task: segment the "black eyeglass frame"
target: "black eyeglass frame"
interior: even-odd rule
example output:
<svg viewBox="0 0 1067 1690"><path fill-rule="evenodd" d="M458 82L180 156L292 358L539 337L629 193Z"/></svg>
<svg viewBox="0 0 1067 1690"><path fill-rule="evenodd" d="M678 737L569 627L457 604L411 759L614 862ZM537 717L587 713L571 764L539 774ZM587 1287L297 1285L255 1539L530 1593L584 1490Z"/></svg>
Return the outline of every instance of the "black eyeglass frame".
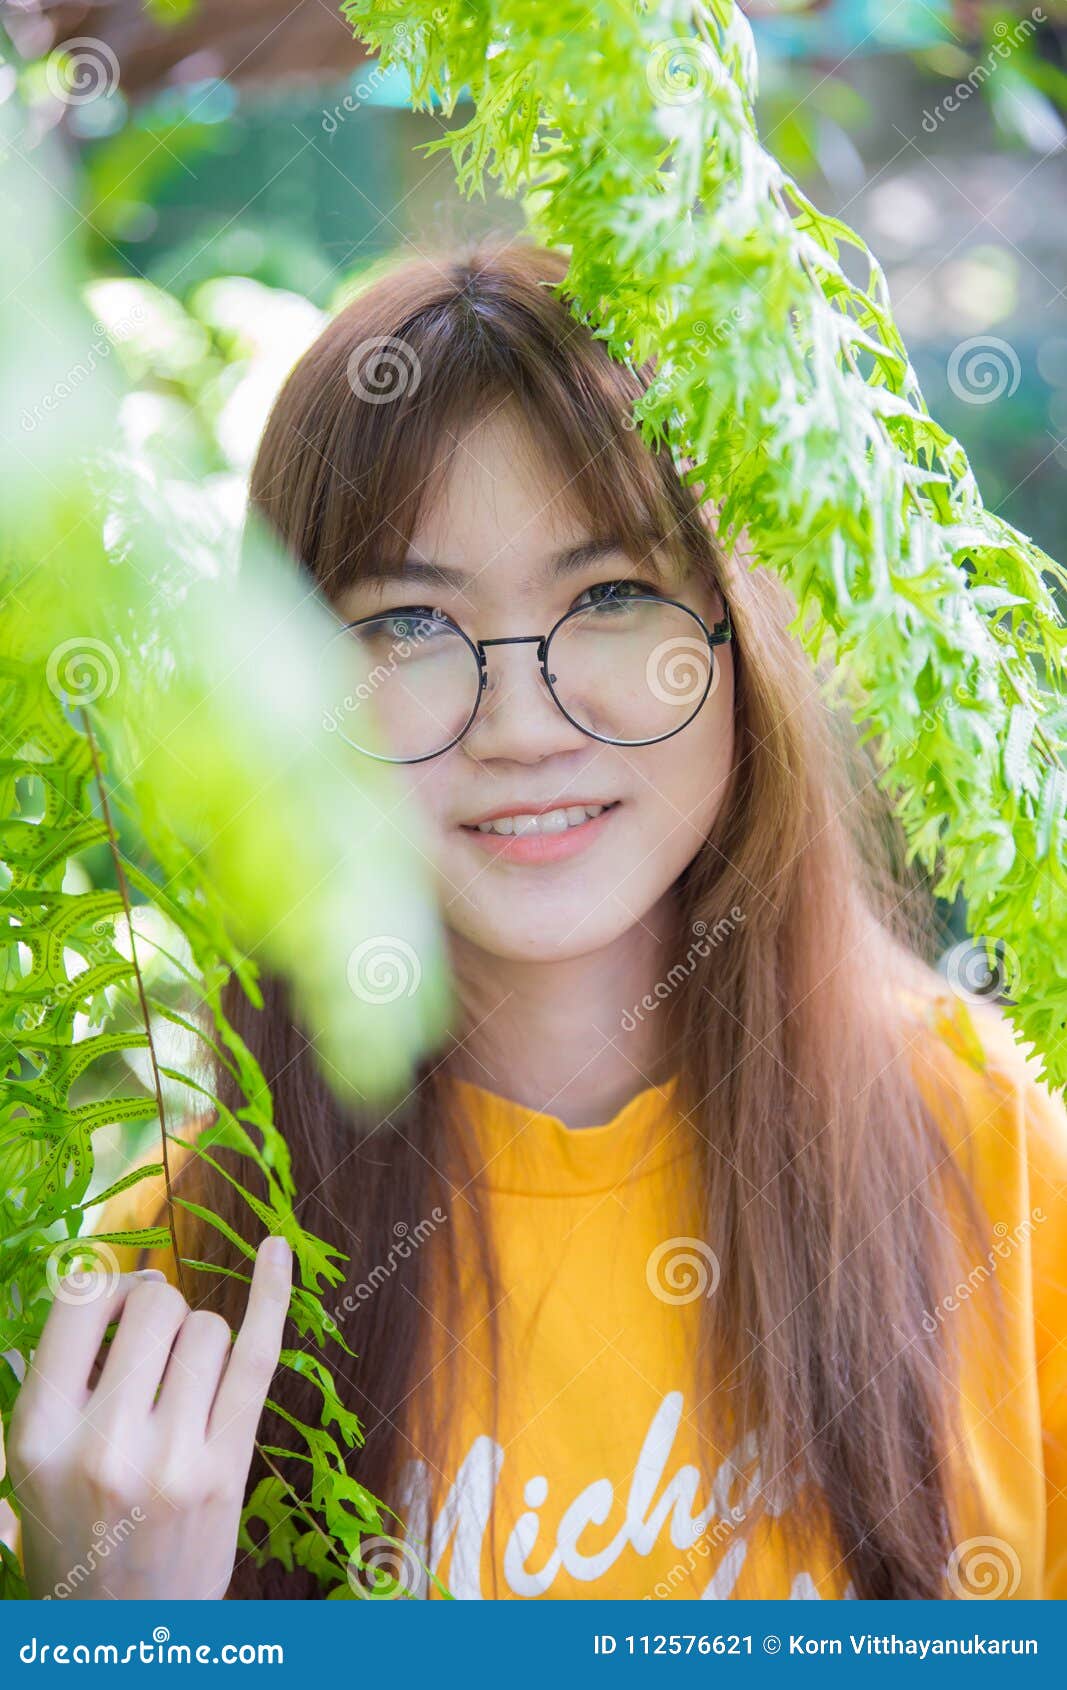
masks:
<svg viewBox="0 0 1067 1690"><path fill-rule="evenodd" d="M629 603L649 602L679 609L695 620L704 633L711 655L707 685L694 709L685 722L663 734L646 739L632 741L613 739L587 728L570 715L553 689L554 676L548 673L548 652L551 640L559 628L572 618L589 613L590 606L579 606L566 611L545 635L505 636L474 641L447 613L434 610L433 617L461 637L476 658L479 674L479 684L473 708L465 724L452 740L438 750L419 757L392 757L369 751L341 735L353 749L375 760L398 764L416 764L441 756L465 738L476 718L487 683L486 648L493 646L535 642L539 670L554 703L564 717L581 732L603 743L628 747L638 747L662 742L687 728L702 708L711 689L715 671L714 648L731 640L733 631L729 605L725 605L725 616L710 629L700 614L687 605L652 594L632 594L619 601ZM343 625L338 633L347 633L370 622L405 618L414 619L413 613L402 608L395 611L379 611Z"/></svg>

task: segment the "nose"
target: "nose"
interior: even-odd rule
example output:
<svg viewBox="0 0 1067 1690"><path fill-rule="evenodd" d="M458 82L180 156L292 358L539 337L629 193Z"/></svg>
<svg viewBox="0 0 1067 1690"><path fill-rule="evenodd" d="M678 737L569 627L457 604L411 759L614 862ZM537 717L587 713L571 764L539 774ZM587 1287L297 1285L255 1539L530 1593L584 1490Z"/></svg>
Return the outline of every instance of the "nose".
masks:
<svg viewBox="0 0 1067 1690"><path fill-rule="evenodd" d="M509 644L487 644L485 655L485 680L476 719L462 742L470 754L481 760L497 758L515 761L536 761L558 752L572 750L585 744L587 737L565 717L556 704L543 677L537 655L537 641Z"/></svg>

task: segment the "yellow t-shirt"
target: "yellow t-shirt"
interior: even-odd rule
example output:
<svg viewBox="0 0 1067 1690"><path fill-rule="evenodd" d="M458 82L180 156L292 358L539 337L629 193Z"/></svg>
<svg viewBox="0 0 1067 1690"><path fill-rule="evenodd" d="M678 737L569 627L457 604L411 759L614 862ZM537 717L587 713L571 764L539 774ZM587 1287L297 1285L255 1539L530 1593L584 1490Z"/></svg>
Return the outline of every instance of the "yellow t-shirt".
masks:
<svg viewBox="0 0 1067 1690"><path fill-rule="evenodd" d="M446 1449L428 1431L419 1445L445 1477L434 1520L425 1515L421 1461L409 1463L401 1496L387 1498L407 1521L408 1534L454 1596L465 1598L846 1597L854 1593L833 1547L791 1565L773 1511L746 1528L745 1493L760 1476L728 1444L713 1453L696 1434L690 1366L702 1304L723 1268L700 1235L698 1147L671 1111L672 1085L642 1089L607 1125L582 1129L458 1080L486 1170L491 1222L505 1295L498 1309L500 1418L494 1438L488 1429L488 1378L478 1329L448 1335L449 1372L426 1393L431 1428L435 1402L447 1406L453 1434ZM963 1404L966 1450L976 1482L958 1544L957 1579L967 1594L1067 1598L1067 1110L1043 1085L1003 1017L987 1008L970 1015L946 996L954 1028L941 1027L937 1048L965 1102L963 1138L956 1145L989 1219L989 1256L946 1301L952 1319L978 1320L964 1357ZM97 1230L146 1223L154 1180L109 1202ZM1004 1293L1007 1347L997 1355L979 1335L993 1275ZM134 1267L136 1251L119 1251L120 1266ZM979 1036L986 1069L971 1065ZM149 1258L170 1273L167 1251Z"/></svg>

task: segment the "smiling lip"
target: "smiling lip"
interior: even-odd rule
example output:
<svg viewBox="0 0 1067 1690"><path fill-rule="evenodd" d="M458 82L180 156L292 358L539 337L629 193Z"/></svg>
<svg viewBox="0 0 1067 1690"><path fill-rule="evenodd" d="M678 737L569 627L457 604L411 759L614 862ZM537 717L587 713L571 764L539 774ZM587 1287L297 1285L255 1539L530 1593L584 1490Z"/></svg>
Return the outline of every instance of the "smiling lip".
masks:
<svg viewBox="0 0 1067 1690"><path fill-rule="evenodd" d="M605 800L598 797L587 799L576 797L567 797L540 804L533 803L527 804L514 802L482 814L461 825L470 828L477 828L481 823L496 820L504 816L527 815L543 815L557 809L580 807L606 806L616 801Z"/></svg>
<svg viewBox="0 0 1067 1690"><path fill-rule="evenodd" d="M475 843L490 855L512 862L528 865L548 864L567 858L589 847L600 834L620 803L615 800L596 817L558 833L543 834L507 835L478 831L477 823L463 824L463 828ZM570 800L570 805L553 804L519 809L514 806L501 809L477 819L487 821L504 815L523 814L543 814L554 809L603 802L599 800Z"/></svg>

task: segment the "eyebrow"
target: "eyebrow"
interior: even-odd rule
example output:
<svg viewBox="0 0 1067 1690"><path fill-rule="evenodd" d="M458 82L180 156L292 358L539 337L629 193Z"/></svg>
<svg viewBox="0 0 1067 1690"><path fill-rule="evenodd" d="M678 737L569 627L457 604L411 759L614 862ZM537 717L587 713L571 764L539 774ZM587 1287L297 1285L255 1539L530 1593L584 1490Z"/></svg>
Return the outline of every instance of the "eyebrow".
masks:
<svg viewBox="0 0 1067 1690"><path fill-rule="evenodd" d="M373 559L361 571L361 579L372 581L393 580L447 588L462 589L479 571L458 570L430 560L410 556L399 563ZM627 551L623 543L616 535L590 539L565 549L553 555L540 573L543 579L562 579L580 572L606 557ZM641 567L659 579L664 579L664 572L651 548L646 557L641 560ZM655 548L656 542L650 538L650 547Z"/></svg>

